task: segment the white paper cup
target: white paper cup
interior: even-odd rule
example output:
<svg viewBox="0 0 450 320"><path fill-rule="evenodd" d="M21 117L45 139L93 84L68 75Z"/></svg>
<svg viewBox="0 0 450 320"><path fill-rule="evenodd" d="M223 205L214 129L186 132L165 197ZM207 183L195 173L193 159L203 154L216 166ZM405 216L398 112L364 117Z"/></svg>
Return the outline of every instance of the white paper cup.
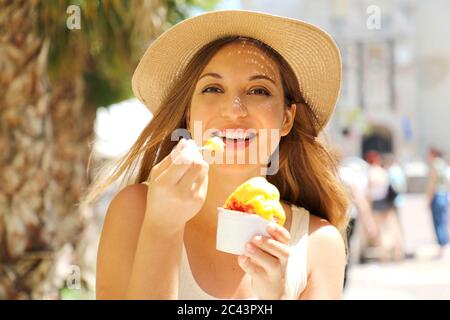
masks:
<svg viewBox="0 0 450 320"><path fill-rule="evenodd" d="M218 210L218 221L216 239L216 250L238 255L245 253L245 246L255 235L269 236L266 230L267 226L271 221L264 219L257 215L244 213L238 211L230 210L219 207Z"/></svg>

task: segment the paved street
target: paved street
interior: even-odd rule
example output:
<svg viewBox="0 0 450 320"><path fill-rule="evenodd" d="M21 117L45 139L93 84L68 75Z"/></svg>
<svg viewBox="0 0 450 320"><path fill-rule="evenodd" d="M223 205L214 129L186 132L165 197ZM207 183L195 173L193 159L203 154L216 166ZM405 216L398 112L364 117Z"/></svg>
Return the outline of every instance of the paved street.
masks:
<svg viewBox="0 0 450 320"><path fill-rule="evenodd" d="M397 263L369 263L360 265L354 264L350 266L348 285L344 295L344 299L450 299L450 251L441 259L436 259L438 248L436 244L430 213L427 208L424 196L420 195L407 195L404 206L400 212L400 220L404 234L406 252L415 254L413 258Z"/></svg>

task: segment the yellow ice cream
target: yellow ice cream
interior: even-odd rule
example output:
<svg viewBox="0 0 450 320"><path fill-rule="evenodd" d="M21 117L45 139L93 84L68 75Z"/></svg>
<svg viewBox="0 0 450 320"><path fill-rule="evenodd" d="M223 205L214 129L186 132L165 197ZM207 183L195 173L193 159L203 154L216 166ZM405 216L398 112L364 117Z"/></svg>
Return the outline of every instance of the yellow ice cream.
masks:
<svg viewBox="0 0 450 320"><path fill-rule="evenodd" d="M203 147L205 148L209 148L211 150L215 152L219 152L223 153L225 144L221 138L217 136L215 136L207 140Z"/></svg>
<svg viewBox="0 0 450 320"><path fill-rule="evenodd" d="M267 220L273 220L283 227L285 220L285 213L280 202L280 195L278 189L274 185L270 183L263 177L254 177L240 185L227 199L223 207L226 209L256 214Z"/></svg>

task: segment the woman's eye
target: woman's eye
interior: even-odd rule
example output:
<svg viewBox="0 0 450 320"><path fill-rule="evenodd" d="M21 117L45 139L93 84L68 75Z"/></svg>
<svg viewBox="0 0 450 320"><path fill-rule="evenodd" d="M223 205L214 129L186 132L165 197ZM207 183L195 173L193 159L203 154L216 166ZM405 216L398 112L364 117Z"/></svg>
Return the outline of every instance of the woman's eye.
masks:
<svg viewBox="0 0 450 320"><path fill-rule="evenodd" d="M261 95L261 94L263 95L270 96L270 94L267 90L260 88L255 88L257 89L253 89L249 92L256 92L257 95Z"/></svg>
<svg viewBox="0 0 450 320"><path fill-rule="evenodd" d="M254 92L257 95L261 95L270 96L271 94L266 90L262 88L251 89L250 93ZM222 90L216 87L207 87L201 92L204 93L216 93L221 91Z"/></svg>
<svg viewBox="0 0 450 320"><path fill-rule="evenodd" d="M213 87L209 87L205 88L202 92L202 93L211 92L217 92L215 91L207 91L210 89L217 90L221 90L219 88Z"/></svg>

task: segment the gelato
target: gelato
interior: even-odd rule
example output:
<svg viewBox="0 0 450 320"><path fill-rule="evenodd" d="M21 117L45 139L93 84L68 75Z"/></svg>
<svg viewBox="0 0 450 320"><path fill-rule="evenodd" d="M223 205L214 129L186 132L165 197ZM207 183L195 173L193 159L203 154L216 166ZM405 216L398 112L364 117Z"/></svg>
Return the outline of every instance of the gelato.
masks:
<svg viewBox="0 0 450 320"><path fill-rule="evenodd" d="M270 183L263 177L254 177L243 183L228 197L223 206L224 209L232 210L251 214L255 214L266 220L274 221L283 227L285 220L285 213L280 202L280 195L278 189L274 185Z"/></svg>
<svg viewBox="0 0 450 320"><path fill-rule="evenodd" d="M217 136L215 136L211 138L207 140L207 141L202 148L206 148L211 150L215 152L219 152L223 153L225 144L221 138Z"/></svg>

